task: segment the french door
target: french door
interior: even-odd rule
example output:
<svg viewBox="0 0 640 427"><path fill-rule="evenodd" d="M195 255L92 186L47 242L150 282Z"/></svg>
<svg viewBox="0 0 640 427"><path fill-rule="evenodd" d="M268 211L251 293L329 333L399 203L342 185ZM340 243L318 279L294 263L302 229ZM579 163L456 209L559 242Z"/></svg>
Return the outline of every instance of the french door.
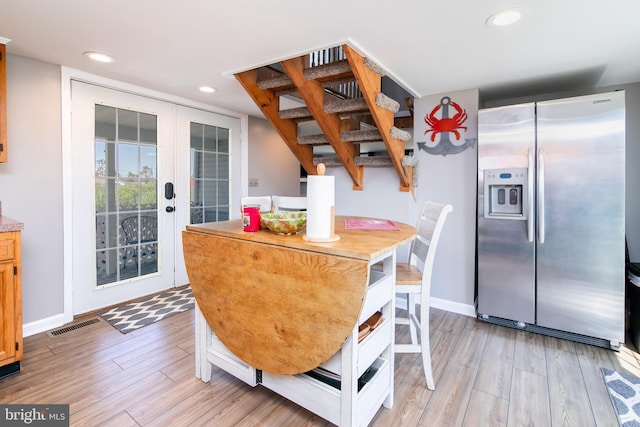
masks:
<svg viewBox="0 0 640 427"><path fill-rule="evenodd" d="M181 233L199 207L207 222L228 219L232 191L236 191L231 180L232 147L239 138L239 120L170 103L82 82L71 81L72 225L72 252L73 313L77 314L95 310L188 283L182 254ZM199 194L193 194L196 186L202 190Z"/></svg>
<svg viewBox="0 0 640 427"><path fill-rule="evenodd" d="M176 150L176 173L180 178L176 183L176 192L185 205L176 210L176 219L179 225L177 230L176 247L178 261L176 265L176 277L179 282L186 283L188 279L184 265L181 232L187 224L223 221L239 217L241 194L241 152L240 133L241 124L239 118L181 106L177 106L176 113L177 132L180 141Z"/></svg>

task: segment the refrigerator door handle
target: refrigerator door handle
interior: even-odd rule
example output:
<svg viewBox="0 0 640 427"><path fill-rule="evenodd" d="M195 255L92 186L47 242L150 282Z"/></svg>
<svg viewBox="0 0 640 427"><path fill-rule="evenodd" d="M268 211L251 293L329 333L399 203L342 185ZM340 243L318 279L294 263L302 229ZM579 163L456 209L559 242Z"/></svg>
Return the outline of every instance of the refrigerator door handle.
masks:
<svg viewBox="0 0 640 427"><path fill-rule="evenodd" d="M534 190L533 185L534 162L533 151L530 147L528 150L528 158L527 181L527 226L527 233L529 242L534 242L534 227L535 217L533 211L534 207L533 198L534 200L533 194Z"/></svg>
<svg viewBox="0 0 640 427"><path fill-rule="evenodd" d="M541 245L545 242L545 176L544 153L544 148L539 148L538 163L538 233L538 240Z"/></svg>

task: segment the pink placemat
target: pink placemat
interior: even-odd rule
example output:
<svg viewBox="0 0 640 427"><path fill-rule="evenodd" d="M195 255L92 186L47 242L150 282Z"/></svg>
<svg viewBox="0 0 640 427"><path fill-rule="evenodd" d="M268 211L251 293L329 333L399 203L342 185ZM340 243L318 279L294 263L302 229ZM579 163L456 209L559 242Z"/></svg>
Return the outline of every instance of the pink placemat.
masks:
<svg viewBox="0 0 640 427"><path fill-rule="evenodd" d="M345 230L371 230L394 231L399 231L399 229L392 221L388 220L375 219L353 218L345 218Z"/></svg>

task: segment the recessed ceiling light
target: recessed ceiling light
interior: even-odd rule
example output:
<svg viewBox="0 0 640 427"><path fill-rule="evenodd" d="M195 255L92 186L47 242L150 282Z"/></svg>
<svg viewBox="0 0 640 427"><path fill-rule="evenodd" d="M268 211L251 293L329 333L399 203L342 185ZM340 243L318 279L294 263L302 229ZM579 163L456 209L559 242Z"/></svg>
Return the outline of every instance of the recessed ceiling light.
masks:
<svg viewBox="0 0 640 427"><path fill-rule="evenodd" d="M521 8L510 8L497 12L488 18L486 22L489 26L500 27L511 25L519 21L525 14L525 10Z"/></svg>
<svg viewBox="0 0 640 427"><path fill-rule="evenodd" d="M111 63L115 61L113 58L105 54L100 53L96 52L85 52L84 55L93 60L100 62L107 63Z"/></svg>
<svg viewBox="0 0 640 427"><path fill-rule="evenodd" d="M217 89L213 87L207 86L202 86L198 89L201 91L207 93L212 93L217 92Z"/></svg>

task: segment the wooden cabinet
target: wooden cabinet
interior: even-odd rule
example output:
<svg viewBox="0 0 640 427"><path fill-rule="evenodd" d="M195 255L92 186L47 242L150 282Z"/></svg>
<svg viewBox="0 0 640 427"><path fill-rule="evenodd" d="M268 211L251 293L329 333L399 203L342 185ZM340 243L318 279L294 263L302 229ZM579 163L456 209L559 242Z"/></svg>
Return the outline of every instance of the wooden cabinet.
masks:
<svg viewBox="0 0 640 427"><path fill-rule="evenodd" d="M20 231L13 231L11 232L0 232L0 363L0 378L15 373L19 372L23 352L22 337L22 312L21 289L20 233Z"/></svg>
<svg viewBox="0 0 640 427"><path fill-rule="evenodd" d="M6 45L0 42L0 162L7 162L7 118L6 79Z"/></svg>
<svg viewBox="0 0 640 427"><path fill-rule="evenodd" d="M346 426L367 426L382 406L389 408L393 405L395 281L396 248L414 238L415 229L402 223L398 232L352 231L342 229L343 220L337 218L336 231L342 238L339 242L313 244L303 241L302 236L277 236L268 232L242 233L241 223L234 222L188 226L183 235L185 261L196 300L196 376L208 382L211 378L213 364L252 386L262 385L337 425ZM382 323L359 343L358 326L378 311L382 312ZM314 365L314 359L307 360L310 354L333 339L338 343ZM348 308L336 309L344 299L349 299ZM287 260L286 268L280 268L274 260ZM224 329L235 324L235 335ZM252 306L256 300L270 303ZM280 347L272 347L273 342L280 342ZM289 323L290 317L302 316ZM229 311L223 304L233 305ZM220 284L229 281L228 288ZM289 373L276 372L289 369Z"/></svg>

